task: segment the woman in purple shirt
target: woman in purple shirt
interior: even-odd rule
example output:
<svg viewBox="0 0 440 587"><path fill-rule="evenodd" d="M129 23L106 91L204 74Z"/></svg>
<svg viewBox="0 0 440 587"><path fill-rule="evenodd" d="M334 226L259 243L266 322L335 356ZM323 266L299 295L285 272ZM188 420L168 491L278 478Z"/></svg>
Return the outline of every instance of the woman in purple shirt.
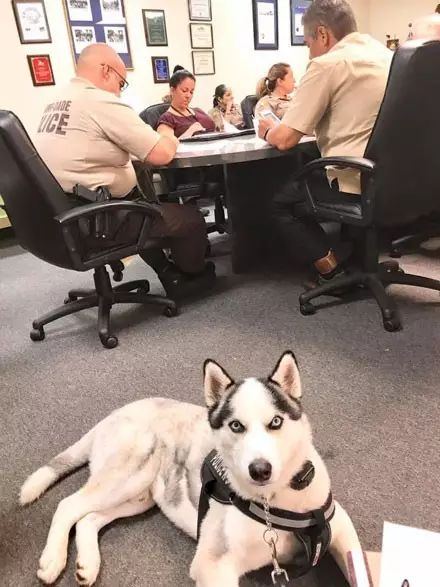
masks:
<svg viewBox="0 0 440 587"><path fill-rule="evenodd" d="M195 87L195 77L189 72L184 69L173 74L170 80L170 92L171 100L170 107L159 119L157 130L161 135L170 135L180 138L189 138L196 134L215 131L215 125L213 120L202 110L198 108L190 108L189 105L192 99Z"/></svg>

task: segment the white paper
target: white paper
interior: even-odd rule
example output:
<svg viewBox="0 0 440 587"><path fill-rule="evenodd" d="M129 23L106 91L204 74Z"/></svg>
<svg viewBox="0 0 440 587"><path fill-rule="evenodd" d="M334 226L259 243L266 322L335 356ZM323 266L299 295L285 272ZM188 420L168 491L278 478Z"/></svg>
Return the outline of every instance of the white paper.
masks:
<svg viewBox="0 0 440 587"><path fill-rule="evenodd" d="M303 19L304 13L302 12L295 12L294 18L295 34L297 36L304 36L304 32Z"/></svg>
<svg viewBox="0 0 440 587"><path fill-rule="evenodd" d="M102 22L112 23L112 24L116 23L125 24L125 20L123 14L121 0L100 0L101 12L102 18Z"/></svg>
<svg viewBox="0 0 440 587"><path fill-rule="evenodd" d="M385 522L383 535L382 558L380 580L380 587L439 587L440 583L440 534L433 532Z"/></svg>
<svg viewBox="0 0 440 587"><path fill-rule="evenodd" d="M95 31L93 27L85 26L72 26L72 33L74 44L76 54L79 54L84 48L93 43L96 43Z"/></svg>
<svg viewBox="0 0 440 587"><path fill-rule="evenodd" d="M258 33L258 40L260 44L275 44L275 17L273 5L263 2L257 2L257 11Z"/></svg>
<svg viewBox="0 0 440 587"><path fill-rule="evenodd" d="M90 2L90 0L67 0L68 11L69 13L69 17L71 21L91 21L93 20Z"/></svg>
<svg viewBox="0 0 440 587"><path fill-rule="evenodd" d="M20 22L22 28L24 39L27 41L33 41L44 40L48 38L48 31L42 6L36 3L21 3L17 5Z"/></svg>
<svg viewBox="0 0 440 587"><path fill-rule="evenodd" d="M116 52L121 54L128 53L128 48L126 36L124 27L110 26L112 27L104 27L105 41L109 46L113 48Z"/></svg>
<svg viewBox="0 0 440 587"><path fill-rule="evenodd" d="M194 19L195 18L202 18L210 21L211 14L210 16L210 0L190 0L190 17Z"/></svg>

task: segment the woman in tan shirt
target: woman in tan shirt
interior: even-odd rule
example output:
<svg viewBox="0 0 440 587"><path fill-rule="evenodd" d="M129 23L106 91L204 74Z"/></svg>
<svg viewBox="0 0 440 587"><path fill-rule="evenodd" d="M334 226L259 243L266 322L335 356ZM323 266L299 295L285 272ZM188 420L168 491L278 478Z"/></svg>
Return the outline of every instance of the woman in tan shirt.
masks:
<svg viewBox="0 0 440 587"><path fill-rule="evenodd" d="M261 79L258 83L256 93L259 100L255 108L255 116L261 115L262 112L270 110L281 120L289 107L291 99L290 95L293 91L295 87L295 79L291 67L285 63L277 63L270 68L266 77Z"/></svg>
<svg viewBox="0 0 440 587"><path fill-rule="evenodd" d="M213 107L208 114L214 121L216 130L223 132L226 122L240 129L243 128L243 117L240 106L234 103L234 97L231 89L224 84L222 84L216 87L213 102Z"/></svg>

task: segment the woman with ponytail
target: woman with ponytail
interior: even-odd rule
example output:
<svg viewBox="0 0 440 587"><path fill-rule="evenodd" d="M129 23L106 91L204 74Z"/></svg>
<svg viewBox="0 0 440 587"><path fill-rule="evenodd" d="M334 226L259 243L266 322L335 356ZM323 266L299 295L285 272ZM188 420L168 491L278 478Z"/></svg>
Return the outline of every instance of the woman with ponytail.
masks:
<svg viewBox="0 0 440 587"><path fill-rule="evenodd" d="M261 79L258 83L256 93L259 100L255 109L255 115L257 116L263 112L269 110L273 112L281 120L289 106L291 98L290 95L293 91L295 87L295 79L291 67L285 63L277 63L270 68L266 77Z"/></svg>
<svg viewBox="0 0 440 587"><path fill-rule="evenodd" d="M208 113L210 117L214 120L216 130L222 132L225 130L225 122L234 126L239 129L243 128L243 117L240 106L234 103L234 97L231 89L224 84L215 87L215 91L213 99L213 108Z"/></svg>

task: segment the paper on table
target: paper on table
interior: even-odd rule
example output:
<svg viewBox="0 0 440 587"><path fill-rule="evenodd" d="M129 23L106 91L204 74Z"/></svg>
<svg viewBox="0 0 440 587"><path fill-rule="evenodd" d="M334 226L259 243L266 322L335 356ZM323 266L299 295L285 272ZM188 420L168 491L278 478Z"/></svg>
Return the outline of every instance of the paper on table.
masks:
<svg viewBox="0 0 440 587"><path fill-rule="evenodd" d="M384 526L381 571L380 578L380 587L440 587L440 534L433 532L385 522Z"/></svg>

